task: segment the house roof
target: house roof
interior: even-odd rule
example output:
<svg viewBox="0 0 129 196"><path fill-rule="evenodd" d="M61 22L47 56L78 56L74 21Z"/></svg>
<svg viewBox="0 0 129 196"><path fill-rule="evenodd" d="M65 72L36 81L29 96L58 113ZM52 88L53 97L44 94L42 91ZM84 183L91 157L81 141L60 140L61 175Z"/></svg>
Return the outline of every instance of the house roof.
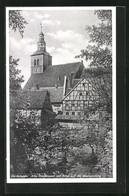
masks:
<svg viewBox="0 0 129 196"><path fill-rule="evenodd" d="M74 116L70 115L59 114L56 116L56 120L70 120L68 121L73 120L79 121L80 119L80 117L79 116L75 116L74 114Z"/></svg>
<svg viewBox="0 0 129 196"><path fill-rule="evenodd" d="M50 97L51 103L52 103L62 102L63 96L63 87L60 87L56 89L54 88L48 88L48 92L50 93Z"/></svg>
<svg viewBox="0 0 129 196"><path fill-rule="evenodd" d="M42 91L47 90L50 94L50 99L51 103L57 103L62 102L63 96L63 87L58 87L57 89L54 87L43 87L39 89L41 90L39 91Z"/></svg>
<svg viewBox="0 0 129 196"><path fill-rule="evenodd" d="M64 98L62 99L64 100L76 87L77 86L82 82L80 81L83 81L86 77L87 79L90 78L88 79L94 78L98 78L96 79L101 78L105 78L105 75L107 78L109 74L110 75L112 72L113 71L109 68L98 68L94 67L96 68L90 68L84 69L82 75L81 74L81 79L74 79L73 82L72 88L68 89L66 89L66 94Z"/></svg>
<svg viewBox="0 0 129 196"><path fill-rule="evenodd" d="M42 73L36 74L32 74L25 86L24 89L24 90L28 90L28 89L36 86L37 84L40 87L54 87L58 82L58 86L63 86L64 82L64 76L68 76L69 74L73 72L77 72L80 66L82 66L84 65L80 62L73 62L75 63L62 64L58 65L48 66L44 72Z"/></svg>
<svg viewBox="0 0 129 196"><path fill-rule="evenodd" d="M108 74L112 72L112 70L109 66L108 68L102 67L89 67L91 68L87 68L83 69L81 77L83 78L84 77L91 77L100 76L104 74Z"/></svg>
<svg viewBox="0 0 129 196"><path fill-rule="evenodd" d="M46 97L48 93L48 91L21 91L14 100L15 104L14 103L14 108L21 109L25 108L30 109L39 109L43 107Z"/></svg>

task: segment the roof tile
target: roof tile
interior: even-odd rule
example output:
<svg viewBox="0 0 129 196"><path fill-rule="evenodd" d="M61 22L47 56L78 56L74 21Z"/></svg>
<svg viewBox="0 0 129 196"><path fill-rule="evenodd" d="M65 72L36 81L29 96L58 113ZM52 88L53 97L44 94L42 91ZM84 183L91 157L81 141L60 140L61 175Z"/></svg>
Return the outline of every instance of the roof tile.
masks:
<svg viewBox="0 0 129 196"><path fill-rule="evenodd" d="M48 92L46 91L21 91L14 100L15 101L14 108L21 109L25 108L32 109L37 109L42 108L45 101L45 99L47 95Z"/></svg>

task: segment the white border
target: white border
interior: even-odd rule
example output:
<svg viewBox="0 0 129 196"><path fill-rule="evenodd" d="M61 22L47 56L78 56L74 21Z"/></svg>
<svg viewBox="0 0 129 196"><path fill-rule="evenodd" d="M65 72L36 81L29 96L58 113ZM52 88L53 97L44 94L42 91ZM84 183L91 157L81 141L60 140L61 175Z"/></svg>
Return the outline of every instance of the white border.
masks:
<svg viewBox="0 0 129 196"><path fill-rule="evenodd" d="M6 7L6 164L7 170L6 168L7 176L7 183L103 183L107 182L109 183L113 183L117 182L116 174L117 170L116 165L116 7L108 7L110 6L104 7L99 7L101 6L97 7ZM10 115L9 106L9 18L9 10L94 10L96 9L101 9L105 10L109 9L112 10L112 60L113 58L112 69L112 102L113 100L112 108L113 114L112 112L113 118L112 124L113 126L113 178L49 178L45 179L41 178L26 179L28 178L20 179L14 179L10 178L10 126L9 113Z"/></svg>

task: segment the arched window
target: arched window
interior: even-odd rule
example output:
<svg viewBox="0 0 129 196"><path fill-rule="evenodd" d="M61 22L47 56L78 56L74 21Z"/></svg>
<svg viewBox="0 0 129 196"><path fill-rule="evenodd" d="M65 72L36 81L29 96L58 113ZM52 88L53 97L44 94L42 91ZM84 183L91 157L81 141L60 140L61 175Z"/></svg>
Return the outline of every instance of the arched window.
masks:
<svg viewBox="0 0 129 196"><path fill-rule="evenodd" d="M34 60L34 66L36 66L36 60Z"/></svg>
<svg viewBox="0 0 129 196"><path fill-rule="evenodd" d="M37 59L37 65L39 65L39 59Z"/></svg>

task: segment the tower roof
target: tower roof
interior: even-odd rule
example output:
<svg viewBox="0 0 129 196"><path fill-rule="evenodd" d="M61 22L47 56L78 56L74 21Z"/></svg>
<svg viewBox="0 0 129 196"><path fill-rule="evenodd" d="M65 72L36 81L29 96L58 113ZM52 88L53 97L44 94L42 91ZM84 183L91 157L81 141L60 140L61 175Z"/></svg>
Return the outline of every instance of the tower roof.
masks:
<svg viewBox="0 0 129 196"><path fill-rule="evenodd" d="M46 51L46 44L44 40L44 35L42 31L42 26L40 23L41 27L41 32L39 34L39 39L37 43L37 51L32 54L31 56L39 54L43 54L44 51Z"/></svg>

